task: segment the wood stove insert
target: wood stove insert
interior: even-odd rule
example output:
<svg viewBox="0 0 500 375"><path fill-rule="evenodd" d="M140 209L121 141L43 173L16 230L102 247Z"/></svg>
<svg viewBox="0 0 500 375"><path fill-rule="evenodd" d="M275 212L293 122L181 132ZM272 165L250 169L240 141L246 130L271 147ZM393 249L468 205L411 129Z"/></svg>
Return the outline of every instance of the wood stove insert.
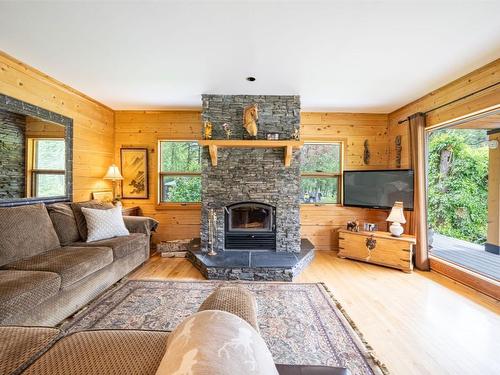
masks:
<svg viewBox="0 0 500 375"><path fill-rule="evenodd" d="M273 206L257 202L241 202L225 207L225 250L276 250L276 226L275 224L276 210Z"/></svg>

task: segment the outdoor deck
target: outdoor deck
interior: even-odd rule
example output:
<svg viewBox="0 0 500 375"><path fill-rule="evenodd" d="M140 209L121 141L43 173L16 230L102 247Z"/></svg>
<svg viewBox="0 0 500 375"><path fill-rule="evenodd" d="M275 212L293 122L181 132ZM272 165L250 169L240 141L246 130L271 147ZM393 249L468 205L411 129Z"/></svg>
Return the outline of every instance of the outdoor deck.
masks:
<svg viewBox="0 0 500 375"><path fill-rule="evenodd" d="M445 236L435 233L433 237L431 255L444 260L450 262L477 273L500 282L500 255L493 254L485 251L484 246Z"/></svg>

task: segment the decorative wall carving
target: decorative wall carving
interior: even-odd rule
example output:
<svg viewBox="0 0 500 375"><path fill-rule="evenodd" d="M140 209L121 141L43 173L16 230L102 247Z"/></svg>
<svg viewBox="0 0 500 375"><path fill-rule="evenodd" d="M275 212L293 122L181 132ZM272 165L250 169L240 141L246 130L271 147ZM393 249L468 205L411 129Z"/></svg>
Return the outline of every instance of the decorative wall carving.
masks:
<svg viewBox="0 0 500 375"><path fill-rule="evenodd" d="M363 160L365 165L368 165L370 162L370 154L368 142L367 138L364 142L364 147Z"/></svg>
<svg viewBox="0 0 500 375"><path fill-rule="evenodd" d="M402 150L401 141L401 135L397 135L395 138L396 157L396 166L397 168L401 168L401 154Z"/></svg>

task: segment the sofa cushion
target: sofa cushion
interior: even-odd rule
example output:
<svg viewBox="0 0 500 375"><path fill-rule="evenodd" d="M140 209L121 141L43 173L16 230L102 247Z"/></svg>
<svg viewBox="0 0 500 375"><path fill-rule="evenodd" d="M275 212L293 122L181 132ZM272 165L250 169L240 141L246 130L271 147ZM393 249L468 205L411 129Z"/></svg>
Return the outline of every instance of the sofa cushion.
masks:
<svg viewBox="0 0 500 375"><path fill-rule="evenodd" d="M119 236L126 236L130 234L124 223L121 206L105 210L82 207L81 209L86 219L87 231L87 237L86 242L90 242L107 239Z"/></svg>
<svg viewBox="0 0 500 375"><path fill-rule="evenodd" d="M150 331L135 331L119 330L111 331L102 330L98 331L88 331L75 333L60 340L44 355L22 374L45 375L154 375L165 351L168 336L168 332Z"/></svg>
<svg viewBox="0 0 500 375"><path fill-rule="evenodd" d="M25 259L6 265L5 268L10 269L54 272L60 275L61 279L61 288L67 287L81 280L87 276L105 267L113 261L113 254L111 249L106 247L63 247L65 248L56 249Z"/></svg>
<svg viewBox="0 0 500 375"><path fill-rule="evenodd" d="M58 293L61 285L61 279L58 273L35 271L0 270L0 324L9 324L10 319L30 311L35 306Z"/></svg>
<svg viewBox="0 0 500 375"><path fill-rule="evenodd" d="M87 229L86 220L84 215L81 209L82 207L98 209L107 209L115 207L110 203L106 203L95 200L83 202L75 202L71 203L71 207L74 213L79 233L82 241L87 241Z"/></svg>
<svg viewBox="0 0 500 375"><path fill-rule="evenodd" d="M43 204L30 205L4 208L0 208L0 266L60 247L60 243L47 211Z"/></svg>
<svg viewBox="0 0 500 375"><path fill-rule="evenodd" d="M72 244L72 246L83 247L108 247L112 249L113 253L114 259L117 259L125 257L141 249L141 251L144 251L145 247L148 246L148 238L145 234L139 233L131 233L130 235L117 237L109 239L91 242L77 242Z"/></svg>
<svg viewBox="0 0 500 375"><path fill-rule="evenodd" d="M53 343L59 334L59 330L54 328L36 327L0 327L0 374L7 374L18 373L30 364L47 348Z"/></svg>
<svg viewBox="0 0 500 375"><path fill-rule="evenodd" d="M80 240L80 236L76 222L75 216L73 211L69 203L54 203L56 204L47 205L46 207L53 224L55 230L59 239L61 246L66 246L73 242L76 242Z"/></svg>
<svg viewBox="0 0 500 375"><path fill-rule="evenodd" d="M193 314L178 325L169 337L165 354L157 371L156 375L191 374L211 374L224 375L243 374L250 375L255 374L278 375L272 356L263 339L255 329L244 320L233 314L224 311L208 310Z"/></svg>

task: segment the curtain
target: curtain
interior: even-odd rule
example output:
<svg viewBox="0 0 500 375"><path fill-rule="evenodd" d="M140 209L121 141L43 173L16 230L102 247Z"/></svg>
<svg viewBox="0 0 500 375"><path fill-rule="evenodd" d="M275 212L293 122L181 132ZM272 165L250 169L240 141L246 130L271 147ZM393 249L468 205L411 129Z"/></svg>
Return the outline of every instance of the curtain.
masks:
<svg viewBox="0 0 500 375"><path fill-rule="evenodd" d="M414 172L414 210L413 214L414 218L411 224L414 233L416 237L415 262L416 269L425 270L430 270L429 264L427 238L427 221L426 198L426 157L425 134L425 114L421 113L416 113L408 118L408 122L410 155L409 156L410 167Z"/></svg>

